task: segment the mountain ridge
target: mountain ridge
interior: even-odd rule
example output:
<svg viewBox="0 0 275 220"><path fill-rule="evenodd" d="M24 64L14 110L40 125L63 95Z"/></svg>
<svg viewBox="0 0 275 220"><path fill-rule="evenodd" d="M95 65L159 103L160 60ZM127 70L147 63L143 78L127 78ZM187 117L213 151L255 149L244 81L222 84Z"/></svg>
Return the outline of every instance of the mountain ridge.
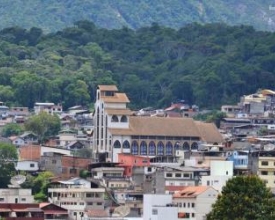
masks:
<svg viewBox="0 0 275 220"><path fill-rule="evenodd" d="M116 1L108 0L64 0L60 1L50 0L45 1L41 0L20 0L16 1L0 0L0 18L1 20L0 29L13 26L18 26L26 28L37 27L42 28L44 32L54 32L73 25L76 21L83 20L87 20L91 21L100 27L110 29L119 29L125 26L132 29L137 29L145 26L149 26L153 23L157 23L161 25L178 29L188 24L195 22L202 23L225 23L229 25L250 25L259 30L275 31L275 10L269 10L273 8L274 2L270 0L252 0L248 1L242 0L230 0L226 1L212 0L202 0L196 1L188 0L184 1L180 0L137 0L133 1L125 0Z"/></svg>

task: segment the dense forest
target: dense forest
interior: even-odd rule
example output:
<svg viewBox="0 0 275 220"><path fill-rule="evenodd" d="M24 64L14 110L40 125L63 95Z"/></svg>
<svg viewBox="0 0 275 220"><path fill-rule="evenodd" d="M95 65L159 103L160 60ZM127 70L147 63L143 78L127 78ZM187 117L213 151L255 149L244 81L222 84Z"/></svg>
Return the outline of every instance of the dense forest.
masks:
<svg viewBox="0 0 275 220"><path fill-rule="evenodd" d="M132 108L137 108L150 106L157 107L168 107L172 101L184 99L190 104L195 104L203 108L219 108L221 104L230 104L238 102L241 95L252 93L261 88L274 89L275 81L275 34L270 32L255 31L252 26L227 26L223 24L212 24L202 25L194 23L177 30L161 26L155 23L150 26L134 30L126 28L111 30L100 28L88 21L78 21L72 27L50 34L44 34L42 30L34 27L28 30L18 27L6 28L0 31L0 100L12 105L33 107L34 102L38 101L42 102L47 101L63 104L65 108L78 104L92 107L96 88L98 84L116 84L121 91L126 92L130 99Z"/></svg>
<svg viewBox="0 0 275 220"><path fill-rule="evenodd" d="M0 0L0 29L12 26L20 26L28 29L34 26L39 27L46 33L54 32L73 25L74 22L81 20L90 20L99 27L110 29L119 29L124 26L133 29L137 29L146 26L150 26L154 21L161 25L177 29L194 22L205 24L206 23L221 22L230 25L252 25L258 30L264 30L275 31L275 11L271 9L274 4L274 0L176 0L80 0L18 0L14 1L8 0Z"/></svg>

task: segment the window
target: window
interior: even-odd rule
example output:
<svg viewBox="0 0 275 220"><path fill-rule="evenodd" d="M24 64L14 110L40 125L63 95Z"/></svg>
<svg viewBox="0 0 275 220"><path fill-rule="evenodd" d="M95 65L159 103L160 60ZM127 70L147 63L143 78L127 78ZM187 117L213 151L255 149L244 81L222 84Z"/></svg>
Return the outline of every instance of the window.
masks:
<svg viewBox="0 0 275 220"><path fill-rule="evenodd" d="M150 172L152 172L152 168L150 167L148 167L147 171Z"/></svg>
<svg viewBox="0 0 275 220"><path fill-rule="evenodd" d="M172 173L166 173L166 177L172 177Z"/></svg>
<svg viewBox="0 0 275 220"><path fill-rule="evenodd" d="M192 218L196 217L195 216L195 213L192 213Z"/></svg>
<svg viewBox="0 0 275 220"><path fill-rule="evenodd" d="M190 147L188 143L186 142L184 142L183 145L183 150L187 151L190 150Z"/></svg>
<svg viewBox="0 0 275 220"><path fill-rule="evenodd" d="M87 205L91 205L92 207L93 203L94 202L87 202Z"/></svg>
<svg viewBox="0 0 275 220"><path fill-rule="evenodd" d="M154 142L152 140L149 144L149 155L156 155L156 147Z"/></svg>
<svg viewBox="0 0 275 220"><path fill-rule="evenodd" d="M157 146L157 155L164 155L164 144L160 141Z"/></svg>
<svg viewBox="0 0 275 220"><path fill-rule="evenodd" d="M36 164L32 163L31 162L30 167L34 168L32 167L35 167L35 165Z"/></svg>
<svg viewBox="0 0 275 220"><path fill-rule="evenodd" d="M172 155L173 153L173 147L171 142L168 142L166 145L166 155Z"/></svg>
<svg viewBox="0 0 275 220"><path fill-rule="evenodd" d="M152 215L158 215L158 210L156 209L152 209Z"/></svg>
<svg viewBox="0 0 275 220"><path fill-rule="evenodd" d="M189 178L190 177L189 173L184 173L183 176L185 178Z"/></svg>
<svg viewBox="0 0 275 220"><path fill-rule="evenodd" d="M21 198L21 201L26 201L26 198Z"/></svg>
<svg viewBox="0 0 275 220"><path fill-rule="evenodd" d="M113 115L111 119L111 122L118 122L119 121L117 116L115 115Z"/></svg>
<svg viewBox="0 0 275 220"><path fill-rule="evenodd" d="M70 174L76 174L76 169L75 168L71 168L70 170Z"/></svg>
<svg viewBox="0 0 275 220"><path fill-rule="evenodd" d="M147 145L145 141L142 141L140 147L140 155L147 155Z"/></svg>
<svg viewBox="0 0 275 220"><path fill-rule="evenodd" d="M195 203L192 203L192 208L196 207L195 206Z"/></svg>
<svg viewBox="0 0 275 220"><path fill-rule="evenodd" d="M180 178L182 176L181 173L176 173L175 176L176 177Z"/></svg>
<svg viewBox="0 0 275 220"><path fill-rule="evenodd" d="M52 160L52 164L56 164L56 160Z"/></svg>
<svg viewBox="0 0 275 220"><path fill-rule="evenodd" d="M124 114L121 118L121 122L125 122L124 123L128 121L126 116Z"/></svg>
<svg viewBox="0 0 275 220"><path fill-rule="evenodd" d="M89 198L94 197L93 193L86 193L86 197Z"/></svg>
<svg viewBox="0 0 275 220"><path fill-rule="evenodd" d="M268 166L268 161L262 161L261 164L263 166Z"/></svg>
<svg viewBox="0 0 275 220"><path fill-rule="evenodd" d="M123 148L126 149L130 149L130 145L129 140L128 142L127 140L123 142Z"/></svg>
<svg viewBox="0 0 275 220"><path fill-rule="evenodd" d="M4 201L4 198L0 198L0 201Z"/></svg>
<svg viewBox="0 0 275 220"><path fill-rule="evenodd" d="M261 171L261 175L268 175L268 172L266 171Z"/></svg>
<svg viewBox="0 0 275 220"><path fill-rule="evenodd" d="M120 143L117 139L114 143L114 146L112 147L117 148L121 148L121 144Z"/></svg>
<svg viewBox="0 0 275 220"><path fill-rule="evenodd" d="M97 205L100 206L102 205L102 202L97 202Z"/></svg>
<svg viewBox="0 0 275 220"><path fill-rule="evenodd" d="M132 146L131 153L134 155L138 155L139 151L138 143L135 141L132 142Z"/></svg>

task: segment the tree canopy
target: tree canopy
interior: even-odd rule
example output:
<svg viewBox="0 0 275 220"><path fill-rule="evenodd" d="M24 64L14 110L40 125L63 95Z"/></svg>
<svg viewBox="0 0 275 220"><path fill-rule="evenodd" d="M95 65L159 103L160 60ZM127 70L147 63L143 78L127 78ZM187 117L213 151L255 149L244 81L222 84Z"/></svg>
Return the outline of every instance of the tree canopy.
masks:
<svg viewBox="0 0 275 220"><path fill-rule="evenodd" d="M61 123L59 117L56 115L52 115L43 111L39 113L39 114L31 116L25 123L25 126L26 130L30 131L38 135L38 140L41 142L45 141L48 138L55 135L60 131Z"/></svg>
<svg viewBox="0 0 275 220"><path fill-rule="evenodd" d="M204 109L212 108L217 109L223 104L236 104L242 95L254 93L260 88L274 89L275 81L275 70L274 66L275 58L275 35L270 32L256 31L250 26L228 26L220 23L202 25L194 23L178 29L167 28L155 23L150 26L133 30L126 27L112 30L100 28L88 21L79 21L72 27L68 27L55 33L45 34L38 28L32 28L28 30L18 27L6 28L0 31L0 99L6 102L10 106L24 106L32 108L35 102L47 102L62 103L64 110L75 105L82 105L88 107L94 102L97 85L102 84L116 84L120 90L126 93L130 99L130 108L142 108L150 106L158 108L167 108L173 101L182 100L191 105L195 104Z"/></svg>
<svg viewBox="0 0 275 220"><path fill-rule="evenodd" d="M229 180L222 190L222 194L218 198L215 204L213 204L213 208L211 212L207 215L207 220L221 220L219 219L228 220L246 220L250 219L257 220L271 220L275 218L275 200L272 198L273 196L269 188L266 187L264 181L257 176L237 176Z"/></svg>
<svg viewBox="0 0 275 220"><path fill-rule="evenodd" d="M16 147L13 145L6 143L0 143L0 188L7 188L8 184L10 184L10 178L16 174L15 166L14 166L16 161L18 157Z"/></svg>

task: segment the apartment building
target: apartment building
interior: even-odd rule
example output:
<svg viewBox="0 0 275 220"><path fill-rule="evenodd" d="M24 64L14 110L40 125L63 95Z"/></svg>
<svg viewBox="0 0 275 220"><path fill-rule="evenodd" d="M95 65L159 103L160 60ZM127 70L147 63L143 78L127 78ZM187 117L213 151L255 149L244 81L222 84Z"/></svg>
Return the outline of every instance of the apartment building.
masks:
<svg viewBox="0 0 275 220"><path fill-rule="evenodd" d="M190 186L178 192L176 192L173 196L173 203L178 206L178 219L202 220L204 220L207 214L211 211L212 207L212 204L214 204L216 200L219 193L213 187L207 186Z"/></svg>

